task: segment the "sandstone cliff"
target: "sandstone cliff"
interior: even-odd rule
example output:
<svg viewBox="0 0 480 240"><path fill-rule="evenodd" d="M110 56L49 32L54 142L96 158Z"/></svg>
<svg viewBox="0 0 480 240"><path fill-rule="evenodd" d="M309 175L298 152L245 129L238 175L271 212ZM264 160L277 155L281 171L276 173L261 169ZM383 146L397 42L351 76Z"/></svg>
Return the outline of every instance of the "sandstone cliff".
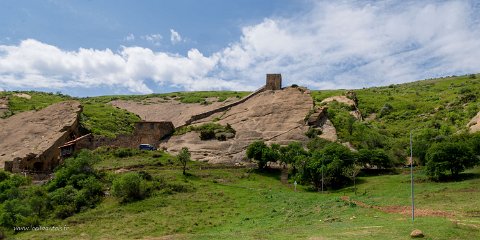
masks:
<svg viewBox="0 0 480 240"><path fill-rule="evenodd" d="M30 170L45 171L51 170L54 166L59 154L58 147L69 139L76 130L78 125L78 116L81 111L81 107L79 101L64 101L66 102L57 103L50 106L39 111L30 111L17 114L5 119L0 119L0 168L4 168L5 162L15 160L13 164L13 168L25 168Z"/></svg>

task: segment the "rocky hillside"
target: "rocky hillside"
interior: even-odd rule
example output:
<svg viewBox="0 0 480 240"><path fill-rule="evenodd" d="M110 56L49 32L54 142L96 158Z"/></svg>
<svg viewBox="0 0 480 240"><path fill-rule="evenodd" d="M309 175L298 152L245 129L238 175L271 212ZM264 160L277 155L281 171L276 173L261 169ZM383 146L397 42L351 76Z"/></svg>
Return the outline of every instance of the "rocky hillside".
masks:
<svg viewBox="0 0 480 240"><path fill-rule="evenodd" d="M5 161L10 161L17 158L35 161L35 158L41 157L49 161L58 156L58 147L63 144L78 127L78 119L81 109L80 102L76 101L65 101L60 103L56 103L38 111L28 111L16 114L6 119L0 119L0 168L3 168ZM43 168L48 166L44 165Z"/></svg>
<svg viewBox="0 0 480 240"><path fill-rule="evenodd" d="M192 158L199 160L213 162L241 162L245 157L245 150L248 144L254 141L263 139L267 142L273 143L286 144L292 141L306 141L305 133L308 128L305 124L304 119L312 108L313 102L309 93L297 88L287 88L279 91L265 91L253 97L242 104L233 107L229 110L211 116L194 123L198 125L207 122L215 121L217 123L223 125L231 125L236 132L235 138L224 141L213 140L203 141L199 139L199 133L195 132L190 132L183 135L173 136L164 142L161 146L174 153L178 151L183 147L188 147L192 153Z"/></svg>

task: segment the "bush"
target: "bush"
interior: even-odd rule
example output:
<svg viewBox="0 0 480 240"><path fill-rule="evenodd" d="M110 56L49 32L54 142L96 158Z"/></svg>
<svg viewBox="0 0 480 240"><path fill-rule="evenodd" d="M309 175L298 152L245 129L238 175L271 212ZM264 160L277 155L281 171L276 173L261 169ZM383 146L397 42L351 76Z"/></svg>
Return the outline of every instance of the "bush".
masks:
<svg viewBox="0 0 480 240"><path fill-rule="evenodd" d="M122 158L134 156L140 153L140 151L136 149L128 148L118 148L113 151L113 154L115 157Z"/></svg>
<svg viewBox="0 0 480 240"><path fill-rule="evenodd" d="M471 148L469 148L467 144L463 142L443 142L437 143L431 146L428 150L426 156L426 173L431 179L435 180L439 180L446 175L445 172L450 171L452 177L457 178L459 173L478 164L479 160L474 154Z"/></svg>
<svg viewBox="0 0 480 240"><path fill-rule="evenodd" d="M113 196L119 198L122 203L130 202L143 199L149 195L149 189L147 189L147 185L145 180L137 173L130 172L123 175L114 179L112 186L112 190Z"/></svg>
<svg viewBox="0 0 480 240"><path fill-rule="evenodd" d="M200 139L203 140L207 140L214 139L215 137L215 133L213 129L204 129L200 131Z"/></svg>
<svg viewBox="0 0 480 240"><path fill-rule="evenodd" d="M358 157L357 162L363 166L366 167L376 167L379 169L384 169L393 167L393 163L392 160L386 152L382 149L368 150L370 149L362 149L358 151Z"/></svg>
<svg viewBox="0 0 480 240"><path fill-rule="evenodd" d="M322 131L321 130L316 128L310 127L305 134L307 137L311 139L316 137L318 135L322 133Z"/></svg>
<svg viewBox="0 0 480 240"><path fill-rule="evenodd" d="M98 173L94 169L93 165L99 160L91 151L87 150L83 150L75 157L66 159L64 164L59 167L55 174L55 178L47 184L47 189L50 191L69 185L71 185L77 189L80 189L80 181L86 179L90 176L98 177Z"/></svg>
<svg viewBox="0 0 480 240"><path fill-rule="evenodd" d="M383 107L381 108L379 113L379 117L382 117L389 114L393 111L393 107L389 103L385 103Z"/></svg>
<svg viewBox="0 0 480 240"><path fill-rule="evenodd" d="M246 154L249 159L252 159L257 161L258 167L260 169L264 169L269 161L271 161L275 156L274 150L273 152L271 148L270 148L262 141L255 141L248 146Z"/></svg>

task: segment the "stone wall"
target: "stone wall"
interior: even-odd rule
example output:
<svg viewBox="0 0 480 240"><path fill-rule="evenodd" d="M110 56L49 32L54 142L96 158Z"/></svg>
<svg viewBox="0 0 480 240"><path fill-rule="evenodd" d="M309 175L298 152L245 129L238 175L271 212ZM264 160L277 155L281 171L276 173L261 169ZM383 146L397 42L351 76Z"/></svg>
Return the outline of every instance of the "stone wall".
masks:
<svg viewBox="0 0 480 240"><path fill-rule="evenodd" d="M227 110L232 107L236 106L242 103L243 103L254 96L265 90L265 86L263 86L252 93L241 99L237 101L219 108L215 109L209 111L194 115L188 120L186 122L184 125L177 127L182 127L190 124L198 120L206 118L216 113L222 112Z"/></svg>
<svg viewBox="0 0 480 240"><path fill-rule="evenodd" d="M158 146L161 139L173 133L175 128L172 122L165 121L163 122L145 122L137 122L135 125L135 129L133 135L119 135L115 138L101 137L95 137L93 143L93 149L101 146L126 147L127 148L137 148L141 144L150 144L154 146Z"/></svg>

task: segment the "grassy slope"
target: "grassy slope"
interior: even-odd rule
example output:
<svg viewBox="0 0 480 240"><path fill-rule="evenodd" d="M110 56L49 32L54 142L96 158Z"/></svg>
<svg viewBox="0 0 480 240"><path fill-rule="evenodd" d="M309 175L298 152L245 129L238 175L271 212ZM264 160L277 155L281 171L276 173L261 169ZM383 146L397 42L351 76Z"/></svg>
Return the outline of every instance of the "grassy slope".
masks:
<svg viewBox="0 0 480 240"><path fill-rule="evenodd" d="M325 194L307 191L301 187L295 193L290 185L280 184L278 172L258 173L245 169L207 169L208 165L201 164L190 167L191 176L184 178L180 169L156 165L144 166L140 169L161 177L169 181L193 186L196 190L183 193L169 194L158 192L152 197L138 202L122 205L109 196L96 208L51 224L70 227L67 231L24 232L15 236L21 239L68 239L72 238L83 239L97 238L110 239L127 239L170 235L175 239L309 239L313 238L326 239L405 239L414 227L423 230L428 239L475 239L480 237L478 214L480 210L480 192L477 187L480 182L480 167L470 171L476 177L462 182L436 183L419 181L416 185L416 205L418 209L432 209L453 212L456 216L447 218L441 217L417 217L413 227L409 216L393 213L387 213L371 208L365 208L344 202L339 198L346 195L375 206L389 206L393 205L410 206L410 187L408 171L397 175L361 177L358 186L360 195L354 197L351 188ZM131 157L114 161L125 161L124 166L133 165ZM159 161L166 164L167 158L162 157ZM98 167L102 168L103 164L99 163ZM110 161L108 157L102 161ZM421 179L421 172L417 172Z"/></svg>
<svg viewBox="0 0 480 240"><path fill-rule="evenodd" d="M480 75L476 79L472 79L467 76L460 76L420 81L383 87L377 87L355 90L359 101L358 106L365 118L372 113L379 113L386 102L393 106L393 111L384 117L375 119L374 123L388 130L391 134L396 136L400 135L405 136L410 129L417 129L430 127L431 121L436 121L442 125L450 127L450 132L455 132L465 130L465 126L468 122L480 109ZM326 98L332 96L344 94L345 90L328 90L324 91L313 91L312 95L317 103ZM462 102L462 97L469 93L476 95L478 99Z"/></svg>
<svg viewBox="0 0 480 240"><path fill-rule="evenodd" d="M366 136L372 134L382 141L383 147L393 154L397 161L403 161L407 154L409 131L412 130L414 139L426 130L435 131L437 136L448 136L460 132L467 132L466 125L470 120L480 109L480 75L473 79L469 76L461 76L419 81L417 82L355 90L358 100L358 106L364 118L368 118L376 114L374 119L358 124L366 126L366 132L359 128L354 128L353 133L349 134L345 125L348 121L344 119L336 119L332 120L342 141L350 141L354 146L359 147L367 141L373 141L375 137L367 140ZM313 91L312 95L317 105L327 97L344 94L346 90L328 90L326 91ZM387 103L393 108L390 112L381 116L380 111ZM348 117L347 111L337 113ZM340 111L338 106L335 111Z"/></svg>
<svg viewBox="0 0 480 240"><path fill-rule="evenodd" d="M181 171L167 154L157 157L148 154L124 158L106 157L96 166L101 169L135 167L174 182L194 186L195 191L172 194L157 192L153 197L134 203L122 205L109 196L97 207L63 220L51 223L58 226L68 225L69 231L24 232L14 236L23 239L54 239L89 238L123 239L164 236L169 235L176 239L363 239L405 239L414 227L423 230L428 239L480 239L479 203L480 193L477 186L480 182L480 167L469 171L473 177L461 182L440 183L426 182L421 171L417 171L416 196L417 208L446 211L456 214L452 217L417 217L413 227L409 216L393 213L387 213L371 208L365 208L343 202L340 198L345 195L368 204L378 206L410 206L410 185L408 171L395 175L360 177L358 186L360 195L354 197L351 188L325 194L309 192L300 186L298 192L294 192L291 187L280 183L278 173L258 173L243 169L211 169L206 164L194 163L189 171L192 175L186 178L181 175ZM478 102L474 101L465 105L457 103L462 88L469 88L478 94L478 81L462 77L431 80L385 87L357 90L361 110L365 113L377 112L388 101L393 107L393 111L385 117L375 120L372 124L385 130L391 139L406 138L409 127L428 127L432 119L450 127L454 131L462 129ZM341 94L343 90L312 92L317 102L326 97ZM99 97L98 103L111 101L111 97ZM418 121L419 114L427 113L425 121ZM452 122L449 112L458 114Z"/></svg>
<svg viewBox="0 0 480 240"><path fill-rule="evenodd" d="M19 92L0 92L0 97L8 96L9 100L9 110L15 113L32 110L39 110L48 106L55 103L67 100L72 99L71 97L65 95L49 93L40 92L32 91L23 91ZM19 97L13 95L17 93L24 93L30 95L31 99Z"/></svg>

